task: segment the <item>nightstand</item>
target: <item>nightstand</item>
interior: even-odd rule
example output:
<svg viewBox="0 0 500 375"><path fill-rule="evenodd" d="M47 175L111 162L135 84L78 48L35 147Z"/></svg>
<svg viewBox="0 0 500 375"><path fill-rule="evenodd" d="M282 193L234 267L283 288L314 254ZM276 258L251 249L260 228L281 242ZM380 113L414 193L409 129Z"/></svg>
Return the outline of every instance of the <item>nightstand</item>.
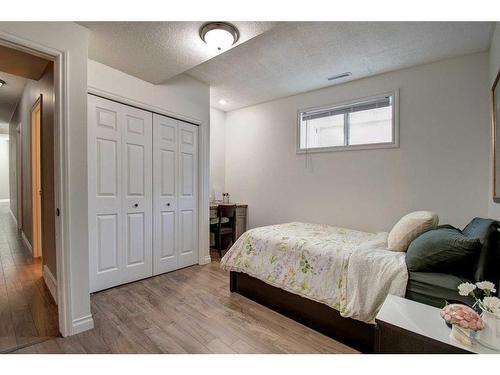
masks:
<svg viewBox="0 0 500 375"><path fill-rule="evenodd" d="M500 352L492 350L482 346L473 339L473 343L471 347L464 346L450 338L451 330L440 316L440 309L400 297L389 295L386 299L376 318L375 352L383 354L451 354L455 353L460 354L472 353L485 354L500 354Z"/></svg>

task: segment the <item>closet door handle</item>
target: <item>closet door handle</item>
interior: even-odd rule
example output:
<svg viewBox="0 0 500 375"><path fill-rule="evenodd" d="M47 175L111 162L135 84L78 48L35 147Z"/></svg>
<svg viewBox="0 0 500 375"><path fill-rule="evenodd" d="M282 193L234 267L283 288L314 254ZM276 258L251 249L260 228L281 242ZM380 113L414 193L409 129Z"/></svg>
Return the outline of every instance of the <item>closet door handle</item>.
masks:
<svg viewBox="0 0 500 375"><path fill-rule="evenodd" d="M139 206L138 203L135 203L133 206L136 208Z"/></svg>
<svg viewBox="0 0 500 375"><path fill-rule="evenodd" d="M168 203L165 205L169 206L172 204Z"/></svg>

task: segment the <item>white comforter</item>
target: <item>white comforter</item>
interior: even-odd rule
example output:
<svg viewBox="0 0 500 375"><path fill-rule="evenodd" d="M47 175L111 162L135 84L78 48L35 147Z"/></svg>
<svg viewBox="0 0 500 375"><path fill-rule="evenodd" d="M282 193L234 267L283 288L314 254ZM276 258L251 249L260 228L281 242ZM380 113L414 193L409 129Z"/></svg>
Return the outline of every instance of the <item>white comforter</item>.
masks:
<svg viewBox="0 0 500 375"><path fill-rule="evenodd" d="M290 223L252 229L243 234L225 255L220 264L226 270L246 273L272 285L302 296L325 304L338 310L342 316L349 317L366 322L372 323L387 294L404 296L408 277L403 253L392 252L386 249L387 233L368 233L325 225L301 223Z"/></svg>

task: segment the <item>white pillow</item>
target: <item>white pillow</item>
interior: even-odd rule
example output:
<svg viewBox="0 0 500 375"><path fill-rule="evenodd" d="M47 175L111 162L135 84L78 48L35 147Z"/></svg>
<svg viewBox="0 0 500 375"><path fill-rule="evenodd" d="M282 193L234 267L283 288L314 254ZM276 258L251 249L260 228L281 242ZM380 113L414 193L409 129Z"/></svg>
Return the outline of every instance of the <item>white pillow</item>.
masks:
<svg viewBox="0 0 500 375"><path fill-rule="evenodd" d="M437 226L439 219L435 213L428 211L417 211L408 214L401 218L393 227L388 236L388 249L394 251L405 252L412 241L425 231L433 229Z"/></svg>

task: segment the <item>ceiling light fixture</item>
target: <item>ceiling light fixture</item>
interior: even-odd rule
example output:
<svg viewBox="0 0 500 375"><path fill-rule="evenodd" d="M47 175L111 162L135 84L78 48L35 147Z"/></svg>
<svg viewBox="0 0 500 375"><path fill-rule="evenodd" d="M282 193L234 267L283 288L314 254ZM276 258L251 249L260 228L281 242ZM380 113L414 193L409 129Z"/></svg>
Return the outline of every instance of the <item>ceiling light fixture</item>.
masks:
<svg viewBox="0 0 500 375"><path fill-rule="evenodd" d="M228 104L227 100L223 99L221 99L217 102L219 102L219 104L224 105Z"/></svg>
<svg viewBox="0 0 500 375"><path fill-rule="evenodd" d="M352 73L350 72L346 72L333 76L329 77L328 80L330 81L347 77L352 76Z"/></svg>
<svg viewBox="0 0 500 375"><path fill-rule="evenodd" d="M0 79L0 87L1 87L7 83L3 80L1 79Z"/></svg>
<svg viewBox="0 0 500 375"><path fill-rule="evenodd" d="M234 26L228 23L224 22L211 22L202 26L200 30L200 37L208 46L215 47L218 51L222 51L227 49L237 42L239 38L239 34L238 29Z"/></svg>

